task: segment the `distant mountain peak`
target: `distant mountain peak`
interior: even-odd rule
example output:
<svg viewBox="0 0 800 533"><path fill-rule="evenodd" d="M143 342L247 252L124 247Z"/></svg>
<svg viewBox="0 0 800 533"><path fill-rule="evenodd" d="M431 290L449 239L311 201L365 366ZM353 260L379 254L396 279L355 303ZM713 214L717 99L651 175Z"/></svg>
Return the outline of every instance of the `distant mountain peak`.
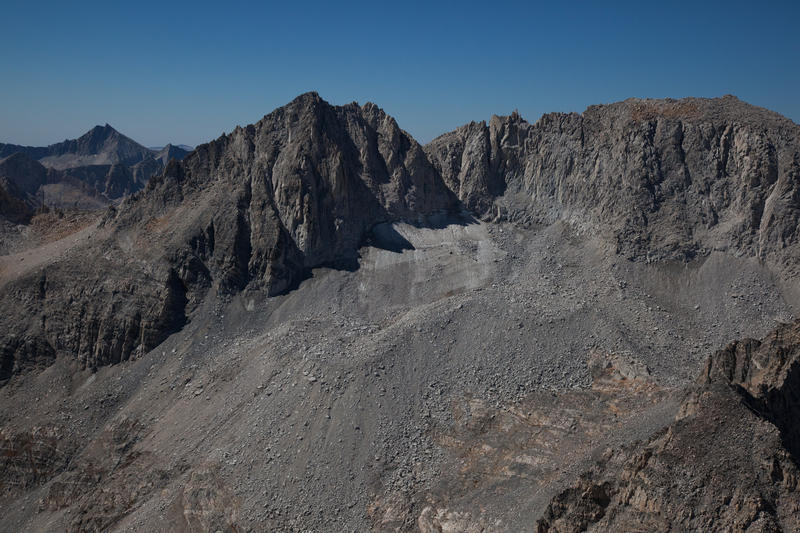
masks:
<svg viewBox="0 0 800 533"><path fill-rule="evenodd" d="M81 137L91 136L102 135L110 135L119 132L109 124L105 122L105 125L97 125L95 126L85 134Z"/></svg>
<svg viewBox="0 0 800 533"><path fill-rule="evenodd" d="M161 161L165 165L172 159L182 160L190 151L170 143L159 149L151 149L156 153L152 154L154 158Z"/></svg>
<svg viewBox="0 0 800 533"><path fill-rule="evenodd" d="M5 189L6 208L18 211L16 203L7 199L15 196L9 186L25 195L22 201L27 202L45 187L54 186L57 192L50 191L47 196L47 204L51 206L67 205L91 209L96 209L138 190L154 175L161 173L169 161L182 159L192 150L170 144L162 148L149 149L122 134L107 122L103 125L95 125L77 139L70 139L45 147L32 147L9 144L0 144L0 179L5 179L8 185ZM14 220L26 221L25 217L13 216Z"/></svg>

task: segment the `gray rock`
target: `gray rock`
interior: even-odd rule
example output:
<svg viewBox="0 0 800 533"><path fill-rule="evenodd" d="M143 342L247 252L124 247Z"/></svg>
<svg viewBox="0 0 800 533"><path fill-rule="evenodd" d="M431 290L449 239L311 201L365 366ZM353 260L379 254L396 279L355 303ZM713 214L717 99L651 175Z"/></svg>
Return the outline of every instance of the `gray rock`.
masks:
<svg viewBox="0 0 800 533"><path fill-rule="evenodd" d="M800 126L776 114L744 103L731 96L718 99L648 100L631 99L615 104L589 107L583 114L548 113L532 125L516 115L492 118L489 123L472 123L435 139L425 149L433 163L466 206L486 220L506 219L521 222L568 221L587 231L602 231L617 253L635 260L687 259L716 250L727 250L780 263L796 274L798 267L798 242L800 154Z"/></svg>
<svg viewBox="0 0 800 533"><path fill-rule="evenodd" d="M228 295L245 290L277 295L298 284L313 267L327 265L355 269L359 248L372 227L380 223L403 220L415 224L433 223L444 214L458 211L458 202L426 158L423 148L398 127L394 120L373 104L333 107L314 93L307 93L257 122L198 148L182 162L172 161L161 176L149 181L146 191L128 198L119 209L110 211L104 222L109 237L89 244L62 260L0 290L0 307L26 310L4 314L2 347L4 378L25 365L16 360L21 356L11 339L21 338L74 353L90 368L127 359L134 353L150 350L185 323L187 312L199 303L210 288L215 294ZM36 315L48 317L43 322L30 321ZM84 258L96 258L88 265Z"/></svg>

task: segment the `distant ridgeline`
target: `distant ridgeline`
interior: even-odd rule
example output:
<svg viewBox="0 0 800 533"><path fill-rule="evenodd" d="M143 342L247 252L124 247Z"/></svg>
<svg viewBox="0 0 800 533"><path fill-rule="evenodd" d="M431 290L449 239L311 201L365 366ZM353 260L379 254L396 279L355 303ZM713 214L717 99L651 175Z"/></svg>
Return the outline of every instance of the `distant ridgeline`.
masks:
<svg viewBox="0 0 800 533"><path fill-rule="evenodd" d="M43 147L34 147L0 143L0 216L14 222L25 222L36 209L42 206L66 208L89 209L103 208L127 195L140 190L153 175L160 173L171 159L182 160L190 151L182 147L168 145L157 150L146 148L107 125L97 126L79 138Z"/></svg>

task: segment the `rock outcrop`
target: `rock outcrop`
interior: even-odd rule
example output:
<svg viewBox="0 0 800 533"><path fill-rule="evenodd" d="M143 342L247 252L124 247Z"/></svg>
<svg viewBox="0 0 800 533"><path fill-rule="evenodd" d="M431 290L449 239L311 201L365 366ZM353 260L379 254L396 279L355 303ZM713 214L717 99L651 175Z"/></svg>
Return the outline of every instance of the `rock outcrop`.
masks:
<svg viewBox="0 0 800 533"><path fill-rule="evenodd" d="M466 206L485 219L507 219L529 224L566 220L587 231L602 231L617 253L639 260L676 259L685 260L717 249L772 260L797 273L800 201L800 126L781 116L728 96L718 99L646 100L633 99L610 105L591 106L582 114L549 113L532 125L517 115L493 117L489 123L472 123L436 139L425 147L430 159Z"/></svg>
<svg viewBox="0 0 800 533"><path fill-rule="evenodd" d="M621 449L608 450L600 462L581 476L580 482L555 496L537 526L538 532L609 531L722 531L753 532L796 531L800 526L797 511L800 507L797 464L800 438L795 422L800 412L800 382L797 377L800 360L800 321L780 328L761 341L750 339L733 343L710 357L697 385L689 391L673 423L644 442Z"/></svg>
<svg viewBox="0 0 800 533"><path fill-rule="evenodd" d="M53 427L34 427L29 431L11 434L0 429L0 497L14 495L42 484L64 470L76 448L75 443L65 439L61 431Z"/></svg>
<svg viewBox="0 0 800 533"><path fill-rule="evenodd" d="M38 191L41 186L46 184L48 180L48 172L47 168L37 161L31 158L26 153L17 153L0 160L0 176L13 183L16 188L23 193L30 196L34 196Z"/></svg>
<svg viewBox="0 0 800 533"><path fill-rule="evenodd" d="M48 172L46 168L23 153L18 153L0 160L0 219L13 224L24 224L28 222L41 202L37 197L37 193L41 187L47 183Z"/></svg>
<svg viewBox="0 0 800 533"><path fill-rule="evenodd" d="M23 224L28 222L33 215L35 210L35 202L31 197L20 190L14 182L5 177L0 175L0 219L13 224Z"/></svg>

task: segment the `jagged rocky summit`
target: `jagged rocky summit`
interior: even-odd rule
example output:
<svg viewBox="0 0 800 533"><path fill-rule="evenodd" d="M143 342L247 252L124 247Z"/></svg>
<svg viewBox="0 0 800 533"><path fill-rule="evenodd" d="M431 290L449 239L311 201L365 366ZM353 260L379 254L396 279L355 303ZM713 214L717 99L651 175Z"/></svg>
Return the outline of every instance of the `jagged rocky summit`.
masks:
<svg viewBox="0 0 800 533"><path fill-rule="evenodd" d="M357 264L358 249L376 225L396 221L435 226L437 217L468 211L485 219L503 218L522 224L543 224L562 219L582 231L603 235L610 252L638 261L685 260L717 250L764 259L794 277L797 269L798 174L800 155L797 125L781 116L734 99L636 100L589 108L582 114L549 114L532 125L515 114L465 126L421 147L375 104L333 106L310 92L252 124L199 147L182 161L173 161L141 191L130 196L104 219L103 233L61 259L4 285L0 296L3 306L27 311L4 314L2 348L6 378L35 359L48 359L58 352L75 354L90 367L116 362L153 347L182 324L210 289L219 295L251 290L275 296L297 285L312 268L324 265L351 268ZM87 253L98 259L89 267L81 260Z"/></svg>
<svg viewBox="0 0 800 533"><path fill-rule="evenodd" d="M690 259L717 249L774 260L797 272L798 210L800 195L800 126L779 115L728 96L719 99L647 100L632 99L609 105L591 106L582 114L549 113L532 125L515 113L507 117L493 117L489 123L471 123L432 141L425 149L446 182L470 210L486 219L505 219L523 223L546 223L565 218L588 231L602 230L615 252L633 259Z"/></svg>
<svg viewBox="0 0 800 533"><path fill-rule="evenodd" d="M350 267L356 264L358 249L373 227L382 223L402 220L415 224L433 224L438 217L459 213L459 203L425 156L424 150L375 104L333 107L311 92L253 124L199 147L182 162L172 161L161 176L151 179L145 190L128 198L104 220L105 236L60 261L4 287L3 302L54 318L31 324L27 312L4 315L4 378L35 360L48 360L60 351L74 353L90 367L126 360L134 352L151 349L185 322L187 313L211 290L228 295L245 289L263 291L267 296L281 293L300 282L311 268L326 265ZM97 258L89 270L82 259L88 254Z"/></svg>

